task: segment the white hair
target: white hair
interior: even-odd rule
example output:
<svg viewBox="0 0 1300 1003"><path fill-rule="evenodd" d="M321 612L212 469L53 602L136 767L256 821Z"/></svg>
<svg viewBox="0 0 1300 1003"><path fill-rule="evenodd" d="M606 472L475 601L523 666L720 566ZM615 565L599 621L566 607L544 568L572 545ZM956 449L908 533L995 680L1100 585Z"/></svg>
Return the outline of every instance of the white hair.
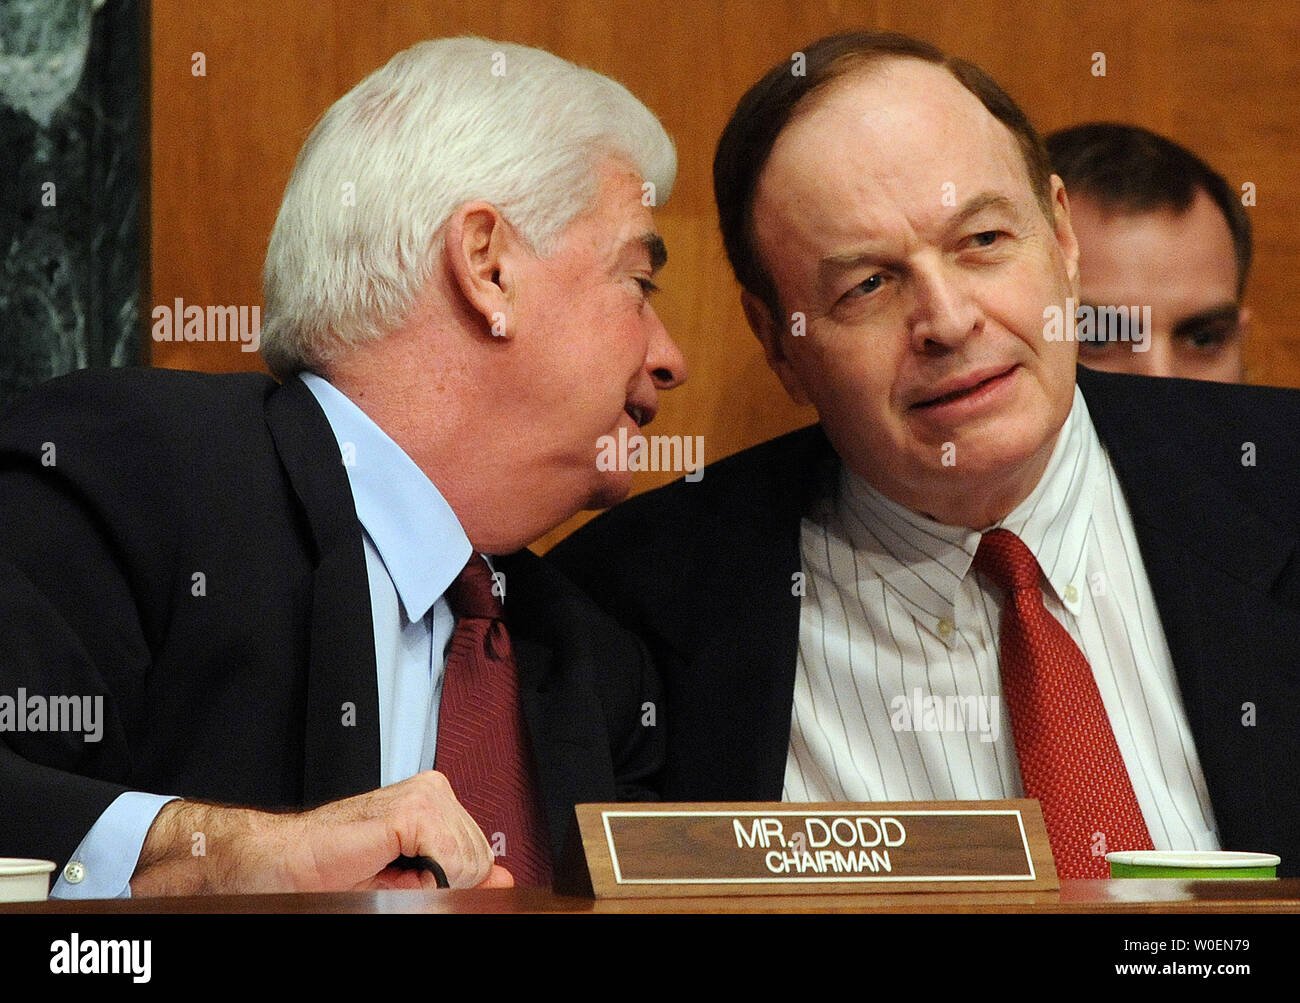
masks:
<svg viewBox="0 0 1300 1003"><path fill-rule="evenodd" d="M432 271L443 225L458 206L475 199L493 203L536 253L547 254L571 221L589 207L597 192L599 166L611 155L625 159L653 186L656 204L668 199L676 172L676 150L657 118L621 84L539 49L464 36L423 42L401 52L327 109L300 151L271 235L264 271L265 315L261 335L262 354L272 372L284 379L302 369L322 369L343 348L382 336L405 322Z"/></svg>

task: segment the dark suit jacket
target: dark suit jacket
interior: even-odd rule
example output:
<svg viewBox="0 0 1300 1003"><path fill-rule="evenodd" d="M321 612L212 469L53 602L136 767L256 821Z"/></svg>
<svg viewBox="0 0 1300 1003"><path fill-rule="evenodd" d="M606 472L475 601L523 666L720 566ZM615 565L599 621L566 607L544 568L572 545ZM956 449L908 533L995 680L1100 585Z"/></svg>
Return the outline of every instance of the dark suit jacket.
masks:
<svg viewBox="0 0 1300 1003"><path fill-rule="evenodd" d="M1287 874L1300 875L1300 435L1300 391L1105 375L1080 368L1078 378L1094 423L1126 492L1225 849L1276 851ZM708 467L699 483L679 482L629 501L584 528L547 555L649 643L666 687L669 749L662 794L669 800L779 800L788 748L801 600L792 594L792 575L800 570L799 525L813 498L833 485L838 459L818 425L755 447Z"/></svg>
<svg viewBox="0 0 1300 1003"><path fill-rule="evenodd" d="M149 370L73 374L37 390L0 425L0 694L105 695L104 738L89 744L82 734L0 733L0 854L65 860L112 799L130 789L250 806L310 806L377 788L380 782L378 703L372 620L361 531L334 435L310 391L296 379L281 387L260 374L217 376ZM661 699L643 647L554 570L527 551L496 559L506 578L506 614L518 660L521 701L555 849L559 850L576 801L645 799L647 779L662 765L662 728L641 726L642 705ZM344 724L345 703L355 706L355 725Z"/></svg>

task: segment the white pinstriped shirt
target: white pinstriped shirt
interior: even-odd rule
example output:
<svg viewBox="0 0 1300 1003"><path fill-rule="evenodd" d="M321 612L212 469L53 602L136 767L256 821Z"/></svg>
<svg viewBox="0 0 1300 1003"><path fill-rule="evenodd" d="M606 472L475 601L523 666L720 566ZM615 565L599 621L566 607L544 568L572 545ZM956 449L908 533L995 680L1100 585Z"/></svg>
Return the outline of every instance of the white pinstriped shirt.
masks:
<svg viewBox="0 0 1300 1003"><path fill-rule="evenodd" d="M888 801L1023 797L1009 715L1001 698L998 658L1002 594L970 570L982 533L936 523L891 501L842 465L838 498L825 500L801 524L801 553L805 577L791 732L783 796L788 801ZM1171 658L1119 482L1093 426L1082 394L1076 387L1074 403L1042 479L1033 491L1000 525L1019 535L1043 568L1045 607L1062 623L1089 660L1155 849L1219 849L1217 834L1205 782L1181 702Z"/></svg>

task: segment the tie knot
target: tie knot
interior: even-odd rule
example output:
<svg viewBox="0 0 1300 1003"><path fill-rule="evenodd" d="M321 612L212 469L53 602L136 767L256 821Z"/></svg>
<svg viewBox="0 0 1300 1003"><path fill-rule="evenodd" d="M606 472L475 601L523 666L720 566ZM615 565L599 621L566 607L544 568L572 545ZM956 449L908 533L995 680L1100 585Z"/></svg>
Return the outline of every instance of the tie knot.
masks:
<svg viewBox="0 0 1300 1003"><path fill-rule="evenodd" d="M446 597L453 613L458 619L467 617L494 620L502 617L501 603L493 591L493 576L485 559L477 554L473 554L465 567L448 588Z"/></svg>
<svg viewBox="0 0 1300 1003"><path fill-rule="evenodd" d="M1031 551L1016 534L1004 529L995 529L983 535L972 565L975 570L984 574L1004 590L1015 590L1027 588L1038 588L1039 566Z"/></svg>

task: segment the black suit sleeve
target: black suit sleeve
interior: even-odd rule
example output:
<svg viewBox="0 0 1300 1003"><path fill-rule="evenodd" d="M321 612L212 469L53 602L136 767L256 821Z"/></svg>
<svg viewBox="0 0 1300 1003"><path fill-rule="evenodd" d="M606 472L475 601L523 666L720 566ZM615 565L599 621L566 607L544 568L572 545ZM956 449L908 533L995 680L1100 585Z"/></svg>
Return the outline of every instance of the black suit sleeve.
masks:
<svg viewBox="0 0 1300 1003"><path fill-rule="evenodd" d="M12 699L15 716L0 735L0 854L65 861L101 814L129 785L131 762L127 741L128 707L149 662L129 587L117 572L111 549L87 512L53 476L42 476L13 461L0 468L0 507L8 524L0 546L0 697ZM54 699L78 701L83 718L63 718L63 730L52 730ZM33 699L44 707L43 719L23 713ZM77 722L81 731L65 730Z"/></svg>

